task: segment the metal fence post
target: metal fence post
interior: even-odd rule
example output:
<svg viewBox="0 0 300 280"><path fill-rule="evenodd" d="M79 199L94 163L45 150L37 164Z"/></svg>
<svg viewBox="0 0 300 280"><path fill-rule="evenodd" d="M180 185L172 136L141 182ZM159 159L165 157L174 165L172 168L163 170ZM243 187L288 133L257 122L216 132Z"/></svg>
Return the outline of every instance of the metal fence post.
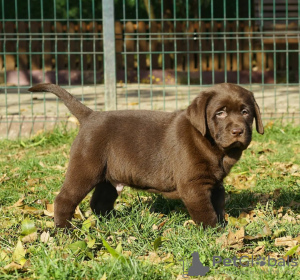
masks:
<svg viewBox="0 0 300 280"><path fill-rule="evenodd" d="M104 72L105 94L105 110L117 110L116 93L116 62L115 39L115 30L114 7L114 1L110 0L103 0L102 12L103 18L103 40L104 62Z"/></svg>

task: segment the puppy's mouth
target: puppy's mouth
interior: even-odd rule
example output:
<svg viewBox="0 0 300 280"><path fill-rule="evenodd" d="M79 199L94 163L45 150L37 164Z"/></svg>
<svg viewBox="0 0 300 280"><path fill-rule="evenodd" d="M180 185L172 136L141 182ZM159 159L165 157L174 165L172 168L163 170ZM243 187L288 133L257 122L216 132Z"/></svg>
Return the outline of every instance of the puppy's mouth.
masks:
<svg viewBox="0 0 300 280"><path fill-rule="evenodd" d="M236 148L240 149L244 150L242 149L246 149L245 145L243 145L245 144L239 141L236 141L227 146L222 146L222 148L226 151Z"/></svg>

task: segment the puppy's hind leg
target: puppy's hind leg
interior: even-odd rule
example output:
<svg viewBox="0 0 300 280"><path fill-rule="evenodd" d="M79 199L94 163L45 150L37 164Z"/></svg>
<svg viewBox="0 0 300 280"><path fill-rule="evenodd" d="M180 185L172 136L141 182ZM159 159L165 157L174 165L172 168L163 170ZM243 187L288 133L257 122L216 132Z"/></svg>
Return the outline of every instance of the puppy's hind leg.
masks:
<svg viewBox="0 0 300 280"><path fill-rule="evenodd" d="M116 189L109 181L105 181L105 182L98 183L95 188L95 190L90 201L90 204L91 208L96 215L100 215L105 216L110 213L113 209L114 207L114 203L118 196L118 193Z"/></svg>
<svg viewBox="0 0 300 280"><path fill-rule="evenodd" d="M99 182L100 178L100 174L99 169L92 166L80 155L71 156L71 157L66 175L66 177L60 192L55 199L54 204L54 222L57 227L70 227L69 221L71 220L74 213L75 209L78 205L84 198L94 187Z"/></svg>

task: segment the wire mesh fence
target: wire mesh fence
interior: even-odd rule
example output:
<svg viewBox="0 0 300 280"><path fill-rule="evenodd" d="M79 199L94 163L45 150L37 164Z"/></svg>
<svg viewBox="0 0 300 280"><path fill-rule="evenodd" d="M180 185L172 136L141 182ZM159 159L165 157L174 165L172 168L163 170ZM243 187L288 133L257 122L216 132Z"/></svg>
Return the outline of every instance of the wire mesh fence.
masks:
<svg viewBox="0 0 300 280"><path fill-rule="evenodd" d="M162 0L116 0L115 4L112 37L115 43L112 50L104 55L104 48L109 49L103 39L103 20L108 14L108 7L105 0L47 0L14 0L10 1L0 0L0 138L13 137L32 134L38 130L52 126L61 120L68 120L69 116L67 109L51 94L32 94L27 92L27 87L40 82L52 82L63 86L93 109L104 110L109 97L105 96L105 69L115 75L116 85L116 109L133 109L172 110L185 108L194 97L204 88L216 83L227 82L237 83L253 91L260 106L265 121L278 118L298 123L300 122L300 0ZM116 59L115 64L104 67L104 58L114 55Z"/></svg>

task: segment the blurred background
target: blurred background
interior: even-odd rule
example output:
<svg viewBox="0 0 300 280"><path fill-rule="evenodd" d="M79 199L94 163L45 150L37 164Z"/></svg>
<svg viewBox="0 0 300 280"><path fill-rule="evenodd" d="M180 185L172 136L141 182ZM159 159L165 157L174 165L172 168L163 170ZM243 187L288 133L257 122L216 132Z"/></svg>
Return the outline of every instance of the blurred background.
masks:
<svg viewBox="0 0 300 280"><path fill-rule="evenodd" d="M43 82L51 82L63 86L88 106L95 110L116 109L144 109L169 111L186 108L192 99L203 89L217 83L227 82L239 84L253 91L261 109L265 124L274 121L300 123L300 74L299 70L300 54L300 0L151 0L118 0L113 2L106 0L14 0L8 1L0 0L0 138L13 138L31 135L42 129L50 128L62 121L67 125L73 125L74 121L63 104L51 93L28 93L27 90L31 85Z"/></svg>

